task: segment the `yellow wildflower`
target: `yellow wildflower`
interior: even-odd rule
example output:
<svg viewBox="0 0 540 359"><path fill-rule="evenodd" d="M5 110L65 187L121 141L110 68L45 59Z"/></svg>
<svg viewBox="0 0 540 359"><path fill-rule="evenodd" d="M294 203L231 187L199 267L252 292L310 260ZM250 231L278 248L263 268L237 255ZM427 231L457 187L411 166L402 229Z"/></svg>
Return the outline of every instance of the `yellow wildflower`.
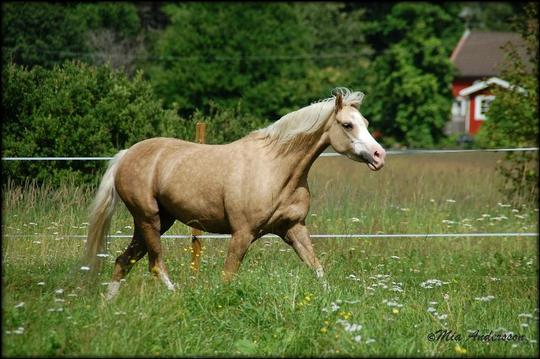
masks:
<svg viewBox="0 0 540 359"><path fill-rule="evenodd" d="M460 344L456 344L455 348L453 349L459 354L466 354L467 352L467 350L459 345Z"/></svg>

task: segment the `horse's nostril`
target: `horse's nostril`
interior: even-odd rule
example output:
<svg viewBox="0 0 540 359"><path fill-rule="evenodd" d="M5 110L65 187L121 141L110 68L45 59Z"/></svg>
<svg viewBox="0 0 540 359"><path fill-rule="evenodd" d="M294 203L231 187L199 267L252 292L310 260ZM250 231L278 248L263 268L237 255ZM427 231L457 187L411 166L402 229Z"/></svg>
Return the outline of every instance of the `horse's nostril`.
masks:
<svg viewBox="0 0 540 359"><path fill-rule="evenodd" d="M374 157L380 157L380 153L377 151L374 152Z"/></svg>

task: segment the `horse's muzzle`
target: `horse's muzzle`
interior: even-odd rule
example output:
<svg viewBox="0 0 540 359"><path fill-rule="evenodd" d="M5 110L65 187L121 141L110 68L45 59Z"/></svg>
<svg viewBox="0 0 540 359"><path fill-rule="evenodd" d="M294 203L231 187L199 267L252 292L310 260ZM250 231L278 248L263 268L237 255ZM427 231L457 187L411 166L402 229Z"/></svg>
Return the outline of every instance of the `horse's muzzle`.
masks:
<svg viewBox="0 0 540 359"><path fill-rule="evenodd" d="M370 154L366 160L368 166L371 170L375 171L379 170L384 166L386 153L384 149L380 146L377 146L377 148L373 150L374 151Z"/></svg>

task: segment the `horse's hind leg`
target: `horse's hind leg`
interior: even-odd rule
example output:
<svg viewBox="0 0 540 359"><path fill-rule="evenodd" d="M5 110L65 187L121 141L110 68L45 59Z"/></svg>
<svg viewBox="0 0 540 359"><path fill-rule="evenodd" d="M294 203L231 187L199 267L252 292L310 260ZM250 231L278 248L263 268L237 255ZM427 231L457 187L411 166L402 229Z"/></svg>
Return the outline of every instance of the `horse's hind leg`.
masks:
<svg viewBox="0 0 540 359"><path fill-rule="evenodd" d="M109 299L113 298L118 292L121 280L127 275L137 261L139 261L148 251L146 241L141 228L139 224L135 223L134 235L131 242L124 252L116 259L115 265L111 282L109 284L106 298ZM163 234L166 231L171 227L175 220L175 219L163 212L159 217L159 228L160 226L159 234ZM169 284L171 280L169 280L165 270L165 276ZM158 236L158 245L159 243L159 235Z"/></svg>
<svg viewBox="0 0 540 359"><path fill-rule="evenodd" d="M121 280L127 275L135 263L143 257L147 252L147 248L141 233L135 225L134 234L130 243L124 252L116 259L111 282L109 284L106 298L109 299L113 298L118 292Z"/></svg>
<svg viewBox="0 0 540 359"><path fill-rule="evenodd" d="M158 216L154 217L153 219L140 221L139 225L145 241L149 257L149 268L150 272L162 280L169 290L174 290L174 285L170 279L165 265L163 259L163 253L160 239L160 235L166 231L171 227L175 220L174 218L163 212Z"/></svg>

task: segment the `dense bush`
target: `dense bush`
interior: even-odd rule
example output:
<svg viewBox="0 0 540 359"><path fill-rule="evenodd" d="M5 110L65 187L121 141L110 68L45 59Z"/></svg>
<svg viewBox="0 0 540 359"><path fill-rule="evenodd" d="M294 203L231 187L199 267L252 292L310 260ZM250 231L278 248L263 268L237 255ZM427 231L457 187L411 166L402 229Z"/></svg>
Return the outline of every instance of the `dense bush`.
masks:
<svg viewBox="0 0 540 359"><path fill-rule="evenodd" d="M130 80L125 75L106 66L96 67L76 62L67 62L50 70L37 66L30 69L12 64L4 67L2 73L3 156L111 156L119 150L148 137L161 136L171 136L191 139L193 131L189 129L185 121L178 117L175 110L165 110L140 72ZM103 168L104 163L99 161L15 162L3 162L7 176L2 176L4 181L8 176L17 181L29 177L40 181L49 180L56 183L66 176L75 176L77 181L93 181L97 170Z"/></svg>
<svg viewBox="0 0 540 359"><path fill-rule="evenodd" d="M489 119L481 128L477 138L478 142L487 147L537 147L539 131L538 126L538 4L531 3L525 7L526 21L516 19L514 23L525 41L528 56L525 62L519 55L517 49L509 43L506 49L507 58L500 76L511 83L512 87L508 89L502 88L494 88L493 92L496 96L487 113ZM531 200L535 202L538 200L538 152L509 152L506 156L505 160L500 162L498 169L507 179L504 190L513 200Z"/></svg>

